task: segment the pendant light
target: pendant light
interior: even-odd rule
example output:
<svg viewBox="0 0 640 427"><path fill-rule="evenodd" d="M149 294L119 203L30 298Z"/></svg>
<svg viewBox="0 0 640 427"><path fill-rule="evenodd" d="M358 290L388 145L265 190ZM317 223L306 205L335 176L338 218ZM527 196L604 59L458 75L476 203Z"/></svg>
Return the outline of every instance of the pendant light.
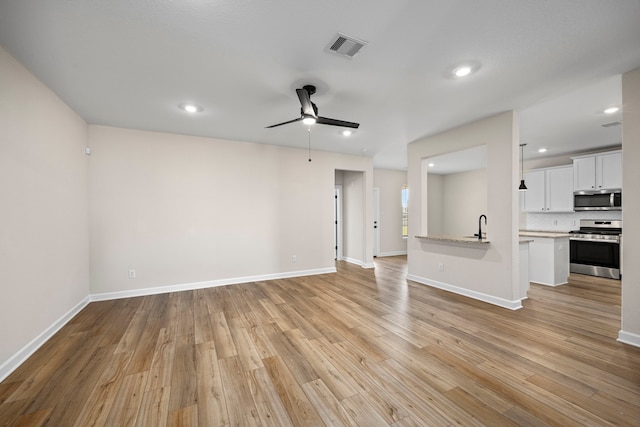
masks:
<svg viewBox="0 0 640 427"><path fill-rule="evenodd" d="M526 191L527 189L524 179L523 174L524 173L523 164L524 160L523 155L524 146L528 144L520 144L521 150L521 180L520 182L519 191Z"/></svg>

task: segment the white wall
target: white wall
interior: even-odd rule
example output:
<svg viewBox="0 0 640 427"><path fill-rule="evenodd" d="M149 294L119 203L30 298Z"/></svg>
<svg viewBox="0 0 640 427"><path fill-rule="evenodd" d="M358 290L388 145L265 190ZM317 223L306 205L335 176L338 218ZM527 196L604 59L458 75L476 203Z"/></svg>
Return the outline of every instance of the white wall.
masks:
<svg viewBox="0 0 640 427"><path fill-rule="evenodd" d="M476 170L472 171L445 175L442 180L442 234L465 235L472 235L478 231L478 217L487 212L487 193L486 170ZM488 230L483 222L483 231ZM432 201L429 195L429 206ZM430 173L428 179L432 178Z"/></svg>
<svg viewBox="0 0 640 427"><path fill-rule="evenodd" d="M350 262L362 265L364 264L365 250L365 230L366 224L363 222L366 199L365 201L364 174L361 172L349 171L343 171L343 255L344 259ZM370 240L371 245L374 240Z"/></svg>
<svg viewBox="0 0 640 427"><path fill-rule="evenodd" d="M505 112L410 144L408 148L409 172L409 186L413 196L409 205L409 274L411 279L450 290L510 308L519 308L519 253L517 232L519 223L518 200L518 176L519 132L515 112ZM474 247L439 244L412 237L427 234L427 190L422 188L423 176L426 172L423 168L423 159L450 152L477 146L487 144L487 213L491 242L487 249L478 249ZM438 266L440 262L444 263L445 271L439 271Z"/></svg>
<svg viewBox="0 0 640 427"><path fill-rule="evenodd" d="M333 223L335 169L359 170L368 195L372 188L372 159L321 152L313 152L313 161L308 163L306 150L257 144L97 126L89 126L89 138L93 151L90 170L91 201L91 290L93 294L121 295L145 289L162 292L173 286L236 282L272 275L292 275L316 273L334 268ZM360 215L361 224L373 215L368 203ZM372 251L364 250L360 256L364 262L372 262ZM372 242L372 233L361 233L362 242ZM135 269L137 278L133 279L127 277L128 269Z"/></svg>
<svg viewBox="0 0 640 427"><path fill-rule="evenodd" d="M443 234L443 206L444 202L443 197L443 175L428 174L427 185L427 193L429 199L427 217L427 234Z"/></svg>
<svg viewBox="0 0 640 427"><path fill-rule="evenodd" d="M68 313L84 305L89 294L88 164L88 157L84 154L87 132L87 124L0 46L0 343L0 380L41 343L49 328L55 329L63 323Z"/></svg>
<svg viewBox="0 0 640 427"><path fill-rule="evenodd" d="M640 69L623 74L622 83L623 109L623 187L624 191L623 230L623 265L622 288L622 329L619 335L620 340L640 346L640 262L640 201L640 192L637 187L640 182L640 169L637 164L640 157Z"/></svg>
<svg viewBox="0 0 640 427"><path fill-rule="evenodd" d="M378 256L389 256L406 254L407 250L407 239L402 237L402 199L401 195L403 186L407 185L407 172L403 171L384 169L374 169L374 187L379 188L380 192L380 212L378 225L380 236L379 252Z"/></svg>

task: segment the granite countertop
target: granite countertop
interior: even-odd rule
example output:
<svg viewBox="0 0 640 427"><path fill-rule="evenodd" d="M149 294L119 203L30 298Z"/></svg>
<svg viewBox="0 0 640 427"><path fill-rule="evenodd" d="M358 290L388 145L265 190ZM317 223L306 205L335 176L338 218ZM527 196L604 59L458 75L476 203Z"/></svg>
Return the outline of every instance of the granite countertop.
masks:
<svg viewBox="0 0 640 427"><path fill-rule="evenodd" d="M432 234L429 235L418 235L414 237L427 240L437 241L445 243L447 242L456 243L472 244L481 245L485 245L491 242L485 239L481 240L480 241L477 237L467 236L448 235Z"/></svg>
<svg viewBox="0 0 640 427"><path fill-rule="evenodd" d="M519 237L531 237L554 238L559 238L568 237L571 235L567 232L561 231L554 231L532 230L519 230Z"/></svg>
<svg viewBox="0 0 640 427"><path fill-rule="evenodd" d="M431 234L427 235L417 235L414 237L421 239L444 243L460 243L465 244L486 245L490 243L490 241L485 239L479 241L476 237L468 236L448 235L438 234ZM519 230L519 243L525 243L532 242L534 237L553 238L561 238L570 236L569 232L549 231Z"/></svg>

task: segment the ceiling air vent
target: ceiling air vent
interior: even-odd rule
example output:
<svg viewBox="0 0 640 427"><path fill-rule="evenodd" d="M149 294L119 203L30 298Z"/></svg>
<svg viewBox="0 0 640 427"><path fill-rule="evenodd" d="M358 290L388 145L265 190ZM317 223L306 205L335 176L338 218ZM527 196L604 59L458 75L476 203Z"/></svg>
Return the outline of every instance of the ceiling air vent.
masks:
<svg viewBox="0 0 640 427"><path fill-rule="evenodd" d="M327 47L329 51L344 57L353 58L367 42L348 36L341 34L337 34L331 41Z"/></svg>
<svg viewBox="0 0 640 427"><path fill-rule="evenodd" d="M616 122L612 122L600 125L603 127L611 127L621 125L621 121L614 121Z"/></svg>

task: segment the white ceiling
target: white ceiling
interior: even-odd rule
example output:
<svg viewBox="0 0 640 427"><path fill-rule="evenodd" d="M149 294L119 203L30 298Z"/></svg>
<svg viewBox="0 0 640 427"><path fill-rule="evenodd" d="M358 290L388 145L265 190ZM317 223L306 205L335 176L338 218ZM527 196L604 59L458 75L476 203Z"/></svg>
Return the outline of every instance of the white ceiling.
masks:
<svg viewBox="0 0 640 427"><path fill-rule="evenodd" d="M620 144L620 127L601 128L601 124L621 119L619 114L605 117L602 108L621 104L620 74L640 66L640 0L566 0L364 1L301 1L183 0L179 1L103 0L0 0L0 43L90 123L307 148L307 130L300 122L268 130L265 126L299 117L299 103L294 90L310 82L319 88L313 98L323 116L361 123L360 128L349 139L341 136L337 127L315 125L312 129L312 148L373 157L376 167L400 169L406 166L407 143L505 110L521 111L521 139L528 144L524 157L532 157L537 146L549 147L548 156ZM338 31L369 42L353 59L343 59L324 50ZM478 71L465 79L452 79L450 70L468 60L480 65ZM176 107L182 102L194 102L205 108L201 114L189 115Z"/></svg>
<svg viewBox="0 0 640 427"><path fill-rule="evenodd" d="M472 171L486 168L486 145L482 145L463 150L459 150L432 157L424 160L428 166L428 174L445 175Z"/></svg>

